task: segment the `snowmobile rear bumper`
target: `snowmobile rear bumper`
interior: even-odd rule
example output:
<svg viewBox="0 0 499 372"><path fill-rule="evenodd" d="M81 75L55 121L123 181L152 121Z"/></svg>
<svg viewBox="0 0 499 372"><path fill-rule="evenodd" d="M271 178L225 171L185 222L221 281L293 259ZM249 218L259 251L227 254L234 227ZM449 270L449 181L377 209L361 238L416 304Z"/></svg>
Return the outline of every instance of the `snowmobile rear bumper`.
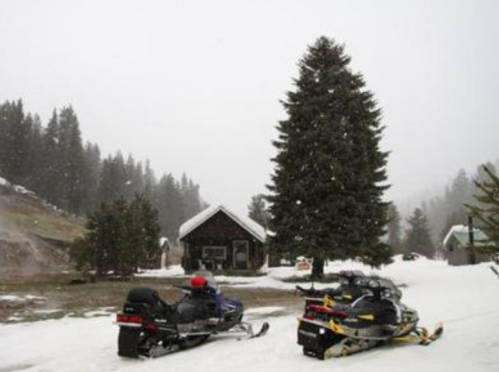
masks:
<svg viewBox="0 0 499 372"><path fill-rule="evenodd" d="M331 329L327 328L327 322L323 325L318 322L305 319L300 319L300 324L298 328L298 344L303 347L303 353L308 356L315 357L322 360L325 358L325 352L336 343L340 342L345 337L341 335L335 334Z"/></svg>
<svg viewBox="0 0 499 372"><path fill-rule="evenodd" d="M118 339L118 355L124 357L135 358L139 358L139 342L140 334L141 330L137 328L127 327L120 327Z"/></svg>

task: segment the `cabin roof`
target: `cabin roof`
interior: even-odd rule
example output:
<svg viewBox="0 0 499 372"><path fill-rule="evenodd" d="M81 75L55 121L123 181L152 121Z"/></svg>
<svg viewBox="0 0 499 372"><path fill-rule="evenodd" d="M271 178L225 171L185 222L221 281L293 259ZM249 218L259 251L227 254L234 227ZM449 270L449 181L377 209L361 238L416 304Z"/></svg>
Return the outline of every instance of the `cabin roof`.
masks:
<svg viewBox="0 0 499 372"><path fill-rule="evenodd" d="M443 242L445 248L453 236L458 242L459 242L461 246L465 246L469 245L469 230L468 226L462 225L455 225L449 230ZM473 228L474 236L474 246L483 246L490 245L489 239L485 233L481 230L477 228Z"/></svg>
<svg viewBox="0 0 499 372"><path fill-rule="evenodd" d="M216 214L221 211L228 216L240 226L258 240L264 244L266 237L265 229L259 224L248 217L244 217L236 214L223 205L213 206L207 208L184 223L181 226L179 230L179 240L182 239Z"/></svg>

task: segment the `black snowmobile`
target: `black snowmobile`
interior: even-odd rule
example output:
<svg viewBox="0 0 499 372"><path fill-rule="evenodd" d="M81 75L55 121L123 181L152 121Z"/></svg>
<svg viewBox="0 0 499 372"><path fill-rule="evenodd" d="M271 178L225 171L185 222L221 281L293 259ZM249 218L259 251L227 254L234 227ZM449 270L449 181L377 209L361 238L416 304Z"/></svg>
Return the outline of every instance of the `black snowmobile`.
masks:
<svg viewBox="0 0 499 372"><path fill-rule="evenodd" d="M359 286L359 282L366 277L361 271L342 271L336 275L339 280L340 285L335 288L316 289L312 284L312 288L304 288L298 285L296 287L296 293L297 293L305 297L305 312L310 305L319 305L324 304L330 306L334 304L348 304L367 293L364 288Z"/></svg>
<svg viewBox="0 0 499 372"><path fill-rule="evenodd" d="M332 306L336 304L350 304L366 294L370 293L365 284L373 278L366 275L360 271L340 271L337 275L340 285L335 288L327 288L320 290L313 287L307 289L300 286L296 286L296 292L305 297L305 312L310 305L319 305ZM382 281L383 285L391 292L391 296L400 300L402 295L401 291L396 287L394 283L387 279L375 278L374 279Z"/></svg>
<svg viewBox="0 0 499 372"><path fill-rule="evenodd" d="M156 290L146 287L136 287L129 292L122 312L117 314L117 323L120 327L118 339L118 355L125 357L137 358L141 355L148 357L156 357L199 345L206 341L210 336L222 332L233 332L247 338L259 337L265 335L269 327L268 323L264 323L262 327L257 333L253 332L251 324L242 321L244 313L244 305L239 301L224 298L211 273L204 273L193 276L190 286L175 286L185 293L184 297L176 303L168 304L163 301Z"/></svg>
<svg viewBox="0 0 499 372"><path fill-rule="evenodd" d="M360 297L349 305L339 304L331 306L316 304L310 305L299 320L298 335L298 344L302 346L304 354L322 359L333 357L345 356L375 347L390 340L409 341L416 341L426 346L438 338L443 332L443 326L439 324L431 335L425 328L418 327L418 313L400 302L400 296L394 295L389 281L382 279L370 279L365 282L358 284L369 293Z"/></svg>

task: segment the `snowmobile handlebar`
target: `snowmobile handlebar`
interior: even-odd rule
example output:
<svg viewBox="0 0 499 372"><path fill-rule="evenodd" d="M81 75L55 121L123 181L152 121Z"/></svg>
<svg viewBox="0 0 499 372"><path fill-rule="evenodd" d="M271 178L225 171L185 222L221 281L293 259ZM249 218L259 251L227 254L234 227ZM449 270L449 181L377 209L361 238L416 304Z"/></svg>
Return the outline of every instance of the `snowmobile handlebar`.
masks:
<svg viewBox="0 0 499 372"><path fill-rule="evenodd" d="M389 286L385 285L382 281L375 279L370 278L368 279L359 281L357 284L359 287L364 288L368 290L374 295L378 297L385 295L392 297L392 291L393 289Z"/></svg>
<svg viewBox="0 0 499 372"><path fill-rule="evenodd" d="M296 285L295 290L295 294L299 294L304 296L321 297L325 296L326 295L331 295L329 296L336 294L337 290L331 290L333 289L325 290L319 290L312 287L313 288L304 288L298 285Z"/></svg>
<svg viewBox="0 0 499 372"><path fill-rule="evenodd" d="M210 286L196 287L191 286L187 285L173 285L173 287L179 289L184 292L190 294L196 292L205 292L208 294L216 294L216 290Z"/></svg>

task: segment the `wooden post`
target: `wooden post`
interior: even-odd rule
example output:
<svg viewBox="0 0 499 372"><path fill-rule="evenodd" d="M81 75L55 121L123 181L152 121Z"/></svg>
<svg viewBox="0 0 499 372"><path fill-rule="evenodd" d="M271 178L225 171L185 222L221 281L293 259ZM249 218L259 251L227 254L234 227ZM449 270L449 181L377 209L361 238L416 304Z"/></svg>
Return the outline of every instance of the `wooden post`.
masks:
<svg viewBox="0 0 499 372"><path fill-rule="evenodd" d="M473 265L476 264L476 256L474 246L474 237L473 220L472 216L468 216L468 223L469 243L469 263Z"/></svg>

